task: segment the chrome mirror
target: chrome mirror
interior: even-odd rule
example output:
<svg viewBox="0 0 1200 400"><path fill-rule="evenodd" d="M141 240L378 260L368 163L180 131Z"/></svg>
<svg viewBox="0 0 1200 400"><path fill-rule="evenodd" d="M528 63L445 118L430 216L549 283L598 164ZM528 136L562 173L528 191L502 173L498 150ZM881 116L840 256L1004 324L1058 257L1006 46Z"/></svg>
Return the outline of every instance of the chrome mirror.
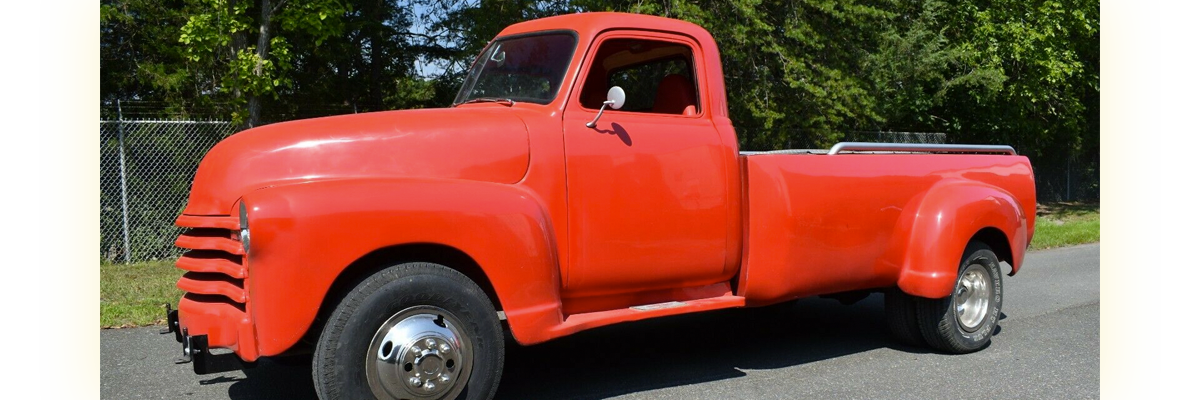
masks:
<svg viewBox="0 0 1200 400"><path fill-rule="evenodd" d="M626 97L623 89L618 86L612 86L607 93L607 100L603 102L596 116L592 121L585 124L586 127L590 128L594 128L597 122L603 113L604 109L607 107L614 109L619 109L623 106Z"/></svg>

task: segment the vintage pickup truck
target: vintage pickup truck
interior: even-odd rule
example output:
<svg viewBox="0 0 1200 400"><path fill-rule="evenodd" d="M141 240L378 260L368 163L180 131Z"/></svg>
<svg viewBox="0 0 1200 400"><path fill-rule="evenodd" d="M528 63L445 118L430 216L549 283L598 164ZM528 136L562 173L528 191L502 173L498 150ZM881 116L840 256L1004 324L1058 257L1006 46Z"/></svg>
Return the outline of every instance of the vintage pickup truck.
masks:
<svg viewBox="0 0 1200 400"><path fill-rule="evenodd" d="M1034 232L1035 190L1030 162L1007 146L840 143L831 149L740 152L728 111L717 43L705 29L687 22L643 15L591 12L529 21L505 28L479 55L450 108L368 113L273 124L237 133L211 149L200 165L185 209L176 224L187 229L175 242L187 251L176 264L184 273L177 286L187 293L168 315L170 327L199 374L241 366L263 357L311 357L316 392L323 398L484 399L495 394L504 361L505 325L518 344L531 345L599 326L678 314L769 305L815 295L840 295L844 300L884 291L888 327L901 340L951 353L975 352L991 341L1003 300L1001 263L1016 274Z"/></svg>

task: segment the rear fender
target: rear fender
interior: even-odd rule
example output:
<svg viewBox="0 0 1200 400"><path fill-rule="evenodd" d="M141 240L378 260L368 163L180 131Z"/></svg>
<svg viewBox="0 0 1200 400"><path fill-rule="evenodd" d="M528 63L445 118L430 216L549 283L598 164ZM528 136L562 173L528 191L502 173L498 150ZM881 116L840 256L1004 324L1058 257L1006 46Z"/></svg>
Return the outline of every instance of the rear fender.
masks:
<svg viewBox="0 0 1200 400"><path fill-rule="evenodd" d="M517 186L474 181L433 179L350 179L321 181L266 188L244 195L251 235L247 285L249 295L248 310L255 324L261 355L280 354L298 342L314 322L324 298L341 272L355 261L377 249L404 244L437 244L452 247L468 255L483 269L504 310L515 339L530 343L532 333L562 322L559 294L560 279L549 221L537 196Z"/></svg>
<svg viewBox="0 0 1200 400"><path fill-rule="evenodd" d="M963 253L970 239L978 232L989 227L998 229L1003 232L1012 252L1012 273L1016 273L1022 262L1028 241L1027 219L1019 202L1008 192L998 187L977 181L954 179L938 183L928 191L911 217L909 234L904 258L897 284L904 293L929 298L940 298L948 296L952 293Z"/></svg>

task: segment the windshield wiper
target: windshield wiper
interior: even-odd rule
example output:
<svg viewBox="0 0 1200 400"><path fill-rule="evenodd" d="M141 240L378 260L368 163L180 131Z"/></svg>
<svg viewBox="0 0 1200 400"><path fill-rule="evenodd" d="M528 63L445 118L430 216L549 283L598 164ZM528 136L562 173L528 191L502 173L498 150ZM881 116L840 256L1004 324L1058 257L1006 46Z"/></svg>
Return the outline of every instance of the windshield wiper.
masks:
<svg viewBox="0 0 1200 400"><path fill-rule="evenodd" d="M480 97L453 104L452 106L456 106L464 104L483 102L490 102L507 103L508 106L512 107L515 103L512 99L508 98L490 97Z"/></svg>

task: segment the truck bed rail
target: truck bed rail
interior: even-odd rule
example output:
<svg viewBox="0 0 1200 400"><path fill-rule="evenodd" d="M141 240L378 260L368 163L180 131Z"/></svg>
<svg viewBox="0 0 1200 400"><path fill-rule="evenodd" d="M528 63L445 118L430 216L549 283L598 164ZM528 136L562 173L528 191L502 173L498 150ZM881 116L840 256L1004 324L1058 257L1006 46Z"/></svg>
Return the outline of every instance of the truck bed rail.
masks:
<svg viewBox="0 0 1200 400"><path fill-rule="evenodd" d="M887 143L841 142L831 148L827 155L835 155L849 151L896 152L946 153L989 154L998 154L1017 155L1013 147L1005 145L972 145L950 144L921 144Z"/></svg>
<svg viewBox="0 0 1200 400"><path fill-rule="evenodd" d="M952 144L925 144L891 143L851 142L839 142L829 150L819 149L793 149L766 151L743 151L739 153L745 156L775 154L813 154L836 155L848 152L919 153L981 154L993 154L1018 155L1013 147L1005 145L974 145Z"/></svg>

